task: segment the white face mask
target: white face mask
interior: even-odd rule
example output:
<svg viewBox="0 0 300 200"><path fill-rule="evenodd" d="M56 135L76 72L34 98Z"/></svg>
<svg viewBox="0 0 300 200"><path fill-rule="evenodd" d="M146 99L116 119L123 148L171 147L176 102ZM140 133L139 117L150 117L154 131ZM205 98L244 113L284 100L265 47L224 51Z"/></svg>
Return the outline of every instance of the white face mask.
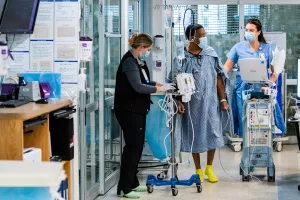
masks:
<svg viewBox="0 0 300 200"><path fill-rule="evenodd" d="M201 38L200 39L200 43L198 44L199 48L204 49L208 46L208 41L207 37L203 37Z"/></svg>
<svg viewBox="0 0 300 200"><path fill-rule="evenodd" d="M205 49L208 45L208 41L207 37L204 37L200 38L196 38L201 42L198 44L196 44L193 38L191 41L192 42L193 42L197 45L199 45L197 46L201 49Z"/></svg>

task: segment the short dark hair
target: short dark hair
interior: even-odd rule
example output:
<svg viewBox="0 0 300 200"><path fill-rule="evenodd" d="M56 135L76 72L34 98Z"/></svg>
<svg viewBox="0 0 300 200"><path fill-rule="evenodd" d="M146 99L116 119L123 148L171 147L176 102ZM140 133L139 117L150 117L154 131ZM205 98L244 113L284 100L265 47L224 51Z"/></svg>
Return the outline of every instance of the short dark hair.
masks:
<svg viewBox="0 0 300 200"><path fill-rule="evenodd" d="M205 28L201 25L199 24L191 25L193 24L189 25L186 29L185 33L186 39L190 40L189 39L189 37L192 36L192 37L194 36L196 31L202 28Z"/></svg>
<svg viewBox="0 0 300 200"><path fill-rule="evenodd" d="M185 31L185 36L188 41L189 39L191 30L194 25L190 24L189 27L188 25Z"/></svg>

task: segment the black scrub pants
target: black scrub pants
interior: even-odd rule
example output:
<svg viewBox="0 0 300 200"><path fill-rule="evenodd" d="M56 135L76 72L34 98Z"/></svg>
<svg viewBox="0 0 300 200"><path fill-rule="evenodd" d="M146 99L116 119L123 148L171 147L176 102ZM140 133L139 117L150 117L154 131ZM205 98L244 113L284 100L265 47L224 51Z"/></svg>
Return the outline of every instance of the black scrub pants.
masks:
<svg viewBox="0 0 300 200"><path fill-rule="evenodd" d="M125 143L121 159L121 163L120 178L117 191L118 195L122 190L126 194L130 193L133 189L139 186L139 182L137 177L138 169L138 164L141 158L144 144L145 137L146 115L131 112L123 111L115 111L116 117L122 129L124 137Z"/></svg>

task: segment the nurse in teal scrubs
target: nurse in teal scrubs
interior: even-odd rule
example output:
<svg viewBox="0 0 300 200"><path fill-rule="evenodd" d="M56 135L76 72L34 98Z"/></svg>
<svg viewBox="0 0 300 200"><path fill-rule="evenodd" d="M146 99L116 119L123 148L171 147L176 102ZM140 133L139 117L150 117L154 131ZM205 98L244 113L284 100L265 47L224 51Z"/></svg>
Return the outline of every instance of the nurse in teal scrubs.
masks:
<svg viewBox="0 0 300 200"><path fill-rule="evenodd" d="M247 41L243 41L234 45L230 51L227 55L227 60L224 66L226 71L230 72L236 63L238 67L238 71L236 77L235 87L233 91L232 98L232 110L234 121L234 130L238 135L242 137L243 133L243 108L242 91L248 89L249 89L249 85L245 84L241 79L240 70L238 64L238 59L249 58L262 58L266 60L266 70L270 71L271 73L269 80L276 84L276 82L279 74L275 73L271 62L273 58L271 46L270 44L267 44L263 34L261 22L257 19L249 19L246 25L245 32L245 37ZM276 104L274 113L276 126L283 132L281 133L286 133L286 128L280 108L278 104ZM254 91L261 91L264 85L258 84L254 84Z"/></svg>

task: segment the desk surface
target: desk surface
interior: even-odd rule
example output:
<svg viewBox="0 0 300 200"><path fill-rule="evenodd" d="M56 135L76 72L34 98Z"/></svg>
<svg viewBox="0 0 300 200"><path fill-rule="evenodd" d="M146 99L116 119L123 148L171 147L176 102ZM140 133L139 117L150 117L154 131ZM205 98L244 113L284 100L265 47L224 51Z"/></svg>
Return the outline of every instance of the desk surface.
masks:
<svg viewBox="0 0 300 200"><path fill-rule="evenodd" d="M68 99L52 99L54 100L49 100L48 104L37 104L33 102L26 104L16 108L0 108L0 120L27 120L41 115L47 113L51 112L70 105L72 104L72 101Z"/></svg>

